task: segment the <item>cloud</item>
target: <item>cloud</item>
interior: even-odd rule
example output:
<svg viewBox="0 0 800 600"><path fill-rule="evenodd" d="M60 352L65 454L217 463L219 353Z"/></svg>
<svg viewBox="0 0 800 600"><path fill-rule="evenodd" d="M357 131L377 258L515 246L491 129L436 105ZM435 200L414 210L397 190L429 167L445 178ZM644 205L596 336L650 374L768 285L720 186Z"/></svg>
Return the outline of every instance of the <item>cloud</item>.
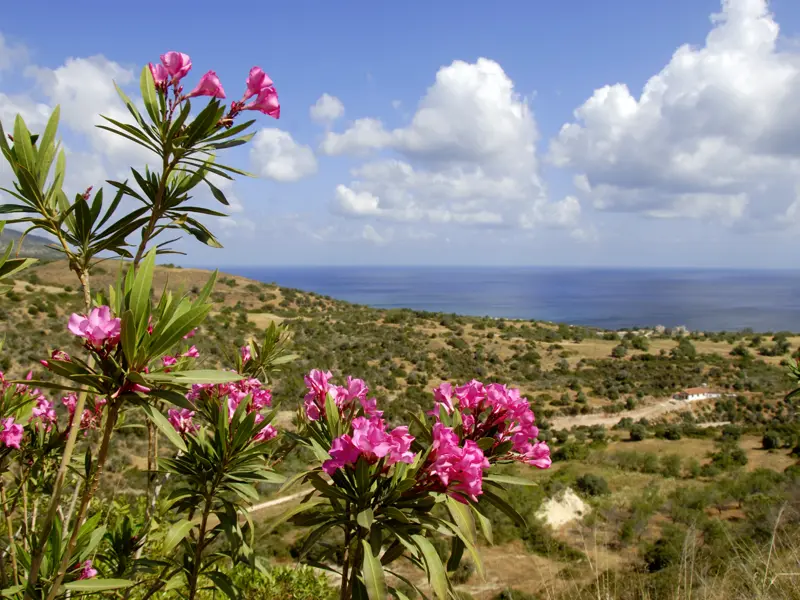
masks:
<svg viewBox="0 0 800 600"><path fill-rule="evenodd" d="M298 144L289 133L275 128L264 128L259 131L254 138L250 153L251 161L259 173L265 177L281 182L294 182L315 173L317 169L317 162L314 153L310 147Z"/></svg>
<svg viewBox="0 0 800 600"><path fill-rule="evenodd" d="M324 125L330 125L334 122L342 117L344 113L344 105L337 97L324 93L310 109L310 115L313 120Z"/></svg>
<svg viewBox="0 0 800 600"><path fill-rule="evenodd" d="M29 54L25 45L16 43L10 43L2 33L0 33L0 72L18 68L27 64L29 60Z"/></svg>
<svg viewBox="0 0 800 600"><path fill-rule="evenodd" d="M387 233L387 235L382 235L376 231L372 225L368 224L363 227L362 234L362 239L370 243L377 245L385 245L391 238L391 232Z"/></svg>
<svg viewBox="0 0 800 600"><path fill-rule="evenodd" d="M474 63L456 61L438 71L434 84L427 91L406 127L388 130L379 119L358 118L343 133L327 132L320 145L320 151L328 155L378 156L354 169L351 182L337 186L333 206L335 211L350 217L371 216L394 221L415 221L497 227L571 226L581 212L577 198L550 204L538 173L539 167L535 151L538 132L533 115L525 99L515 92L513 82L496 62L483 58Z"/></svg>
<svg viewBox="0 0 800 600"><path fill-rule="evenodd" d="M624 82L598 88L574 113L575 121L565 124L551 144L549 156L555 165L576 170L575 188L599 210L634 212L657 218L691 218L751 227L773 227L780 222L794 199L800 164L800 58L798 51L778 50L779 27L764 0L722 0L722 12L712 16L712 27L702 48L683 45L676 50L668 64L648 81L637 99Z"/></svg>

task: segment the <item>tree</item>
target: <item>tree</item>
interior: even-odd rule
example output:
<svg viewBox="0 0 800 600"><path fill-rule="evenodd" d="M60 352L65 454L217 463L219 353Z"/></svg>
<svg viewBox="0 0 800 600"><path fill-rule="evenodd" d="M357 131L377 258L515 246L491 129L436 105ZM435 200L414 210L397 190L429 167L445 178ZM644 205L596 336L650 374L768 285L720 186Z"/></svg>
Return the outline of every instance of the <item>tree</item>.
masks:
<svg viewBox="0 0 800 600"><path fill-rule="evenodd" d="M635 442L644 440L647 436L647 430L643 425L637 424L632 426L629 432L629 439Z"/></svg>
<svg viewBox="0 0 800 600"><path fill-rule="evenodd" d="M575 484L577 490L587 496L594 497L611 494L607 481L602 476L594 474L588 473L577 477Z"/></svg>
<svg viewBox="0 0 800 600"><path fill-rule="evenodd" d="M624 343L620 343L612 349L611 356L614 358L622 358L626 356L628 351L628 346Z"/></svg>

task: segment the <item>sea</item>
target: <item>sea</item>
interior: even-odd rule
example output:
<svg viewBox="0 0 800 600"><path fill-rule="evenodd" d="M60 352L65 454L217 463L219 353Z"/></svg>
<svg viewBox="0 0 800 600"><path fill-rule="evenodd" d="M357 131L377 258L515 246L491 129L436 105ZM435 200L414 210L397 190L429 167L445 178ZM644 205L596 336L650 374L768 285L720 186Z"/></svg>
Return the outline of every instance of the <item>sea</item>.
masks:
<svg viewBox="0 0 800 600"><path fill-rule="evenodd" d="M540 320L611 329L662 326L670 327L685 326L690 330L709 331L736 331L748 328L757 331L800 331L800 271L782 270L665 269L484 267L330 267L225 267L224 271L261 281L318 293L338 299L379 308L401 308L468 315Z"/></svg>

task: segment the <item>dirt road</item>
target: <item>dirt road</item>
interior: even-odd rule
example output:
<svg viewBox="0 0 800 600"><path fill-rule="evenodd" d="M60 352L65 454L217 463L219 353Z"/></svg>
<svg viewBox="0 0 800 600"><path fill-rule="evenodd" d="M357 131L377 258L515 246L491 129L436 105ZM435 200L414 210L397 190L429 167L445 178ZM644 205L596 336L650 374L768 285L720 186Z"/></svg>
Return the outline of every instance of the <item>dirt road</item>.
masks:
<svg viewBox="0 0 800 600"><path fill-rule="evenodd" d="M562 417L557 417L551 420L552 429L568 429L575 426L592 426L601 425L607 427L611 427L627 416L635 421L644 418L653 419L668 413L678 411L691 410L692 405L697 403L670 399L632 410L609 415L604 413ZM707 426L716 426L716 424L708 424Z"/></svg>

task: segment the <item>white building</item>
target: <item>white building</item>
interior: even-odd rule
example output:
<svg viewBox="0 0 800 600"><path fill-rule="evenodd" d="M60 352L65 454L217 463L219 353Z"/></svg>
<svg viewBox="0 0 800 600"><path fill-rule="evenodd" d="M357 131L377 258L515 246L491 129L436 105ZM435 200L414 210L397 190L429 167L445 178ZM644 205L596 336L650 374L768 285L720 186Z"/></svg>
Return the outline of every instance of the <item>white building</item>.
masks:
<svg viewBox="0 0 800 600"><path fill-rule="evenodd" d="M692 388L689 388L677 393L672 397L676 399L688 401L693 401L717 398L721 397L721 393L710 390L708 387L696 387Z"/></svg>

